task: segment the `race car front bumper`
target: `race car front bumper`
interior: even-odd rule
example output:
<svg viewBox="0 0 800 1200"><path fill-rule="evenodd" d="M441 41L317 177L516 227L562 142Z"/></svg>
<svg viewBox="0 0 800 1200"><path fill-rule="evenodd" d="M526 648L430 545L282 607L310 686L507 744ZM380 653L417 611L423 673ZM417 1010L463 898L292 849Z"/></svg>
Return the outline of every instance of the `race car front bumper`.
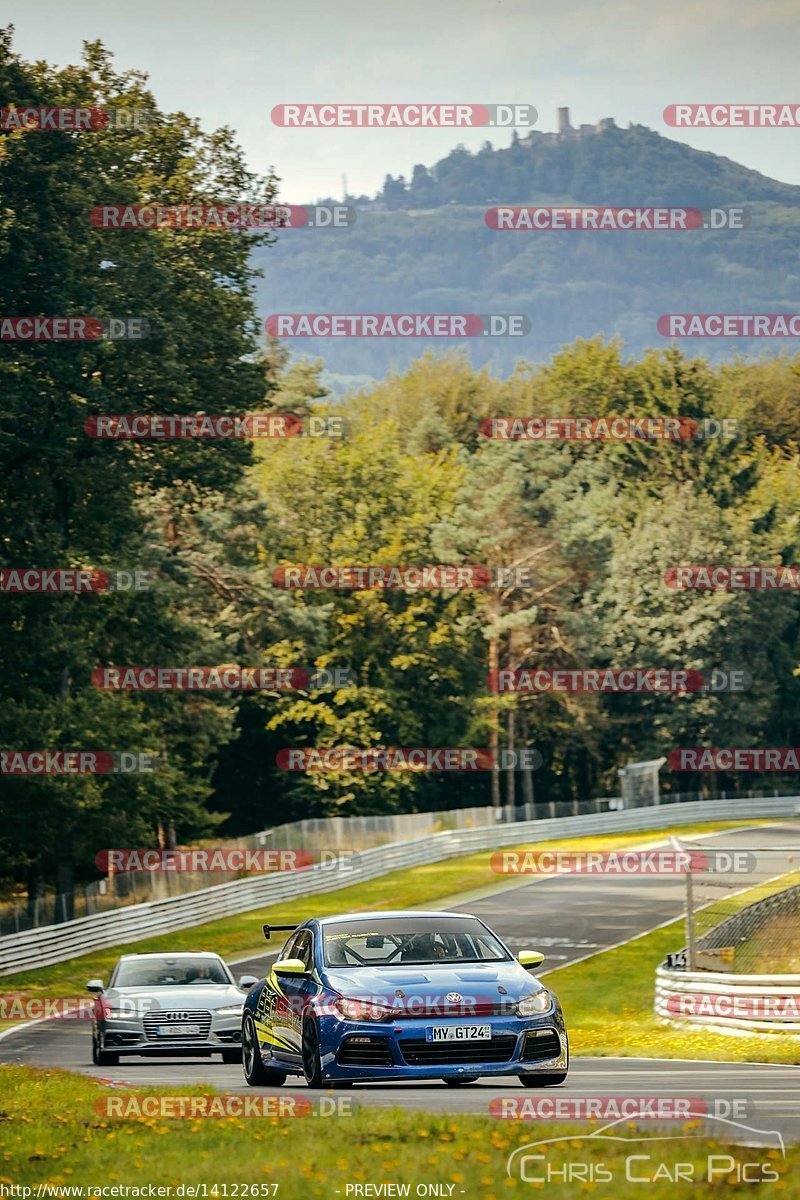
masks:
<svg viewBox="0 0 800 1200"><path fill-rule="evenodd" d="M514 1016L492 1017L470 1022L490 1025L491 1039L464 1041L431 1041L428 1030L434 1026L457 1026L466 1024L463 1018L426 1017L392 1022L351 1022L329 1015L319 1019L321 1068L323 1079L376 1080L419 1079L481 1075L562 1074L568 1067L568 1041L561 1011L556 1006L551 1012L530 1019Z"/></svg>

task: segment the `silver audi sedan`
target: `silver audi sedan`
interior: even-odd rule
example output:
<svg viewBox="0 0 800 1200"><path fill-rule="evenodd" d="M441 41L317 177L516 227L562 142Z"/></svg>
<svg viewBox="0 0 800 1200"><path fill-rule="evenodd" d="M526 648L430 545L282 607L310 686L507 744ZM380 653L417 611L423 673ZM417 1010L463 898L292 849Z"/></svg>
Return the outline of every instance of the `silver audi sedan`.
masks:
<svg viewBox="0 0 800 1200"><path fill-rule="evenodd" d="M226 1063L241 1063L241 1025L243 1002L250 987L259 981L256 977L243 974L236 985L228 967L218 955L208 951L171 954L128 954L121 957L114 968L107 989L101 979L90 980L85 987L95 996L92 1026L92 1060L97 1065L117 1065L121 1056L208 1056L219 1052Z"/></svg>

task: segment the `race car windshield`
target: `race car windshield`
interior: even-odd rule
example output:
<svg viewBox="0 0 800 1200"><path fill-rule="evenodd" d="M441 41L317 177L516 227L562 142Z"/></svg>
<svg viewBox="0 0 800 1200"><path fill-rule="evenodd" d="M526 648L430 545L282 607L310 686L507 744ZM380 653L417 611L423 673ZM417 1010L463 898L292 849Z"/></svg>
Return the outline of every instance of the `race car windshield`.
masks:
<svg viewBox="0 0 800 1200"><path fill-rule="evenodd" d="M206 958L174 957L165 956L143 962L132 961L120 963L112 982L112 987L144 987L153 988L189 986L228 985L233 982L221 961Z"/></svg>
<svg viewBox="0 0 800 1200"><path fill-rule="evenodd" d="M333 923L323 925L324 954L326 964L333 967L394 966L394 965L509 961L510 956L495 936L475 918L447 916L432 918L384 918Z"/></svg>

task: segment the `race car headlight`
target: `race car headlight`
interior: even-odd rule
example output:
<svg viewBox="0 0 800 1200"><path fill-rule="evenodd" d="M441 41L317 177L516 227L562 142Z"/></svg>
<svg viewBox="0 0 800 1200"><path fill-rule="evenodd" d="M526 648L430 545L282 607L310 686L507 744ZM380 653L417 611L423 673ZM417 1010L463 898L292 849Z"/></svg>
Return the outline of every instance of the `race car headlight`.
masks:
<svg viewBox="0 0 800 1200"><path fill-rule="evenodd" d="M517 1003L516 1008L516 1014L522 1017L526 1017L543 1014L549 1010L552 1002L549 993L545 988L524 998Z"/></svg>
<svg viewBox="0 0 800 1200"><path fill-rule="evenodd" d="M357 1021L380 1021L388 1019L392 1016L392 1010L389 1005L385 1004L343 997L338 997L333 1005L346 1020Z"/></svg>
<svg viewBox="0 0 800 1200"><path fill-rule="evenodd" d="M216 1016L227 1017L241 1016L243 1009L243 1004L238 1004L236 1005L230 1005L216 1009Z"/></svg>

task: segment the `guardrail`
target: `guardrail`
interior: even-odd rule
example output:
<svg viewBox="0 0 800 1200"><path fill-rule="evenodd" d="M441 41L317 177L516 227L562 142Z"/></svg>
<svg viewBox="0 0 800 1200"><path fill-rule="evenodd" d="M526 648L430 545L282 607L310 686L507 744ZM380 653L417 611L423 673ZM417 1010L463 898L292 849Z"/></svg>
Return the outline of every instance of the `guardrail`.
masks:
<svg viewBox="0 0 800 1200"><path fill-rule="evenodd" d="M386 844L415 840L448 830L468 829L502 823L511 823L608 812L633 807L650 807L655 801L631 803L618 796L568 802L550 801L537 805L463 808L414 813L308 818L240 836L199 843L193 850L306 850L316 854L362 851ZM0 938L136 904L156 902L239 879L248 873L242 868L203 870L198 856L196 869L179 871L143 869L117 872L114 877L76 883L70 893L50 887L21 901L0 903ZM702 797L696 793L665 793L654 803L669 804L699 801ZM714 800L758 798L771 793L750 790L732 796L723 791Z"/></svg>
<svg viewBox="0 0 800 1200"><path fill-rule="evenodd" d="M661 966L656 970L655 1010L658 1015L677 1023L696 1024L717 1032L729 1033L747 1031L760 1033L800 1035L800 975L729 974L716 972L674 970Z"/></svg>
<svg viewBox="0 0 800 1200"><path fill-rule="evenodd" d="M658 1015L677 1023L697 1024L725 1033L741 1031L800 1034L800 974L751 974L705 970L688 970L662 965L656 969L655 1010ZM747 905L720 922L697 942L696 952L730 947L733 951L776 915L795 914L800 906L800 886L793 886Z"/></svg>
<svg viewBox="0 0 800 1200"><path fill-rule="evenodd" d="M316 864L300 871L248 877L162 900L127 907L0 938L0 975L10 975L78 957L102 948L131 943L302 896L320 894L379 877L394 871L484 850L578 835L657 829L704 820L786 816L796 812L798 796L699 801L569 817L536 820L437 833L421 839L382 846L356 854L346 860L346 871L337 863Z"/></svg>
<svg viewBox="0 0 800 1200"><path fill-rule="evenodd" d="M552 805L547 813L529 812L509 815L508 808L491 808L484 806L432 812L314 818L283 824L235 838L213 838L210 849L268 851L285 849L317 852L360 851L395 842L415 840L444 830L480 827L495 822L535 819L534 817L567 815L567 805L561 813ZM175 873L165 870L131 870L116 874L110 888L108 878L74 885L71 895L51 888L46 894L37 894L23 903L0 904L0 937L98 914L130 905L160 901L242 878L246 872L235 869L210 871L199 869ZM595 800L577 811L605 811L610 801ZM201 842L195 849L201 851L207 847Z"/></svg>

